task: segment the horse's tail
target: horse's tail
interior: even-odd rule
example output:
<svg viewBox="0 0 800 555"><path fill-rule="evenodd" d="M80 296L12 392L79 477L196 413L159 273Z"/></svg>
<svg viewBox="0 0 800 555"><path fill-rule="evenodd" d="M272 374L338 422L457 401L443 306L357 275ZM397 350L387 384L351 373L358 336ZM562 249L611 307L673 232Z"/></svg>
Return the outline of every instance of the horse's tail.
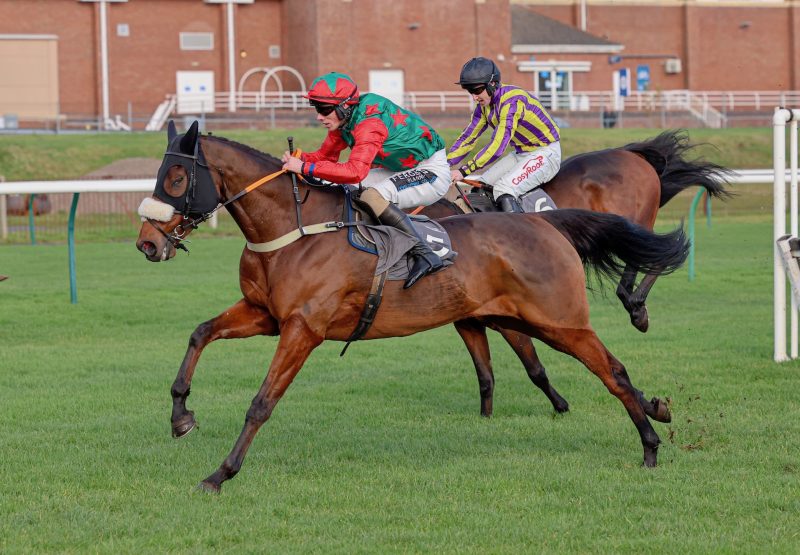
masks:
<svg viewBox="0 0 800 555"><path fill-rule="evenodd" d="M689 253L690 243L681 227L667 234L657 234L637 225L618 215L594 212L580 209L561 209L538 213L563 234L571 243L579 255L584 265L589 265L601 276L620 278L626 265L646 274L665 275L675 271L684 263Z"/></svg>
<svg viewBox="0 0 800 555"><path fill-rule="evenodd" d="M732 171L722 166L702 159L686 160L687 153L700 145L690 145L686 130L670 130L662 133L656 137L642 142L625 145L622 149L642 156L654 169L659 176L661 187L660 208L676 195L688 187L696 185L705 188L709 195L723 199L731 197L732 193L724 188L725 179Z"/></svg>

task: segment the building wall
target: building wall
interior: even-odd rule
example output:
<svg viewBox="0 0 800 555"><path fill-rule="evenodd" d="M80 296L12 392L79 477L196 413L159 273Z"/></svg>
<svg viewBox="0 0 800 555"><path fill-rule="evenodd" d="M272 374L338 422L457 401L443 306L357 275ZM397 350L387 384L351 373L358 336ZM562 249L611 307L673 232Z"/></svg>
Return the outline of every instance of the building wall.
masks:
<svg viewBox="0 0 800 555"><path fill-rule="evenodd" d="M651 90L685 89L704 90L795 90L800 88L797 65L800 61L797 33L800 22L797 3L776 1L747 6L742 2L655 1L625 2L592 1L587 2L587 33L624 45L621 63L613 65L593 62L592 75L585 78L589 88L596 90L610 88L612 72L620 67L630 67L633 71L638 64L649 64L651 69ZM516 0L538 13L576 27L580 26L579 0L555 2ZM678 74L667 74L664 69L666 55L680 57L683 70ZM639 57L637 56L663 54L665 58ZM582 59L593 59L589 54Z"/></svg>
<svg viewBox="0 0 800 555"><path fill-rule="evenodd" d="M527 4L530 9L571 25L580 25L580 0L257 0L252 4L235 4L236 38L236 82L250 68L285 65L297 68L309 83L314 77L330 70L346 71L366 89L370 69L403 69L406 90L453 90L463 62L479 54L496 59L506 81L532 87L532 74L517 72L515 62L529 59L529 55L511 57L510 2ZM573 90L610 90L613 70L645 63L651 65L652 89L739 90L800 90L800 1L763 2L752 8L740 2L664 1L588 1L588 32L625 45L622 64L609 64L608 54L536 55L538 59L591 60L592 73L574 73ZM110 113L126 115L130 106L136 116L150 115L166 94L174 93L176 70L213 70L217 92L229 90L225 6L196 0L133 0L108 4ZM0 0L0 34L57 34L59 102L61 113L93 117L102 112L98 3L71 0ZM215 43L213 51L180 51L178 38L181 31L213 31ZM681 57L683 72L671 76L664 71L664 58L636 58L656 54ZM246 90L257 90L263 76L252 76ZM117 36L117 24L129 26L130 37ZM281 74L286 89L297 88L289 74ZM269 58L269 45L280 45L279 58Z"/></svg>
<svg viewBox="0 0 800 555"><path fill-rule="evenodd" d="M507 0L487 0L483 3L471 0L319 0L285 0L284 7L287 48L287 62L311 78L330 71L348 72L358 83L368 83L369 70L402 69L405 75L405 85L408 90L453 90L461 67L469 58L480 55L498 58L501 69L510 70L510 8Z"/></svg>

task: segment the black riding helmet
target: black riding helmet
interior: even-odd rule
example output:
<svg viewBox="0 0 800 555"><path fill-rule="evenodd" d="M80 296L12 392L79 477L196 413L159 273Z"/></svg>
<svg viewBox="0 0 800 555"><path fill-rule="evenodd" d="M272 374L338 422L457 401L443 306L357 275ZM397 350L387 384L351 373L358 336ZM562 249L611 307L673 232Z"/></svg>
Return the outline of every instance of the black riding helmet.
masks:
<svg viewBox="0 0 800 555"><path fill-rule="evenodd" d="M475 57L464 64L461 71L459 81L455 83L465 88L476 85L484 85L490 96L493 95L500 82L501 78L500 70L492 60L482 57Z"/></svg>

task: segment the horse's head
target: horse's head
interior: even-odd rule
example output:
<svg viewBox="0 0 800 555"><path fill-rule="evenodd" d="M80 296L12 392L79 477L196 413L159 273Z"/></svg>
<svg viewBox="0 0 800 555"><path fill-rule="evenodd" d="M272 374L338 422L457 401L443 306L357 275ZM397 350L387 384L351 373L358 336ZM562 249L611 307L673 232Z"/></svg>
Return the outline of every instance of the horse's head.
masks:
<svg viewBox="0 0 800 555"><path fill-rule="evenodd" d="M188 234L210 215L219 203L219 193L200 147L198 121L194 122L185 134L178 135L174 123L170 121L168 127L168 146L158 173L156 185L153 195L143 200L138 211L143 220L136 246L151 261L157 262L175 257L177 247L186 250L182 242Z"/></svg>

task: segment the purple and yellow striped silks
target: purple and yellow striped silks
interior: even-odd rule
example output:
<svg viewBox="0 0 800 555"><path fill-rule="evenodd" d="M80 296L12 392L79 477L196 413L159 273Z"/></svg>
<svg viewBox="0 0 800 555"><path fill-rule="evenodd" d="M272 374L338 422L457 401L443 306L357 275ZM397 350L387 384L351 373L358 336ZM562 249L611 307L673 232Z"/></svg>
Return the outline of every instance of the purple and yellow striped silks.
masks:
<svg viewBox="0 0 800 555"><path fill-rule="evenodd" d="M532 151L536 148L559 141L559 128L538 99L519 87L504 85L496 90L488 107L476 106L471 122L450 148L448 154L448 162L451 167L458 167L471 151L476 141L489 125L494 129L490 142L470 160L461 166L462 174L467 175L497 160L503 153L509 144L513 144L517 153Z"/></svg>

